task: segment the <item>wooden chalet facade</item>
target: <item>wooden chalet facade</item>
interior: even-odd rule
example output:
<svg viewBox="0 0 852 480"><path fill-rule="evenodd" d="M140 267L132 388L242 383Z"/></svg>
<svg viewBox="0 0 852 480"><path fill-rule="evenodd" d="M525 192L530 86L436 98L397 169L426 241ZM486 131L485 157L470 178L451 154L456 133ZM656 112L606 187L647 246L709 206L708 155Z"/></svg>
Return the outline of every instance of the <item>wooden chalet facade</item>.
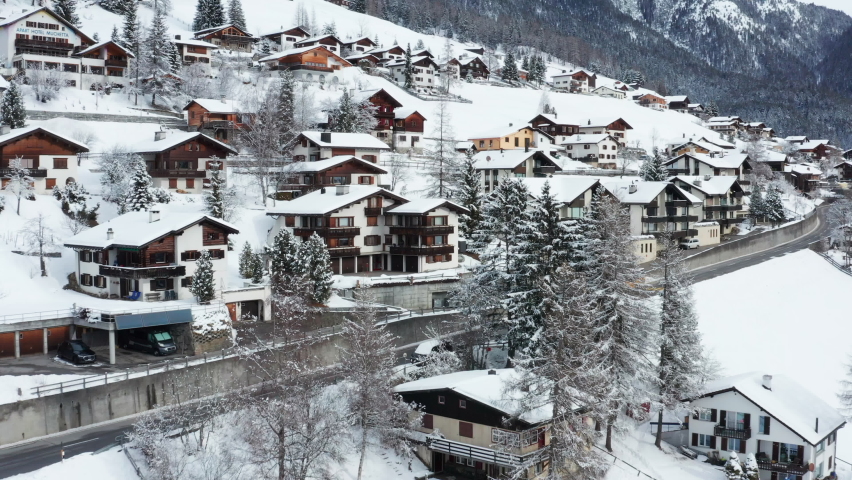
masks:
<svg viewBox="0 0 852 480"><path fill-rule="evenodd" d="M404 58L406 50L397 44L393 46L385 49L378 48L366 52L378 58L382 66L391 61Z"/></svg>
<svg viewBox="0 0 852 480"><path fill-rule="evenodd" d="M228 51L251 53L253 44L260 40L249 33L233 24L229 24L193 32L196 39L208 42Z"/></svg>
<svg viewBox="0 0 852 480"><path fill-rule="evenodd" d="M330 50L318 45L287 50L258 60L262 64L267 65L270 70L290 70L296 79L301 81L325 83L329 81L336 84L340 81L337 74L343 68L353 65Z"/></svg>
<svg viewBox="0 0 852 480"><path fill-rule="evenodd" d="M239 104L233 101L226 101L214 99L199 99L190 102L183 110L187 112L187 121L189 126L217 140L227 143L232 143L235 139L237 132L248 127L251 122L251 115L247 113L241 113Z"/></svg>
<svg viewBox="0 0 852 480"><path fill-rule="evenodd" d="M393 134L395 123L395 110L403 105L392 96L384 89L356 92L355 99L360 102L366 100L376 107L375 116L377 123L371 134L391 146L393 146Z"/></svg>
<svg viewBox="0 0 852 480"><path fill-rule="evenodd" d="M580 69L576 71L558 75L554 75L553 79L555 88L568 91L571 93L589 93L595 89L597 77L595 73Z"/></svg>
<svg viewBox="0 0 852 480"><path fill-rule="evenodd" d="M356 39L344 41L341 44L342 48L342 52L351 52L351 54L365 53L376 48L377 44L367 36L364 36Z"/></svg>
<svg viewBox="0 0 852 480"><path fill-rule="evenodd" d="M560 120L556 114L539 114L530 121L531 126L554 137L556 144L560 144L567 140L567 138L580 132L580 126L578 123L565 120Z"/></svg>
<svg viewBox="0 0 852 480"><path fill-rule="evenodd" d="M204 68L209 73L213 50L218 49L218 46L206 41L191 39L187 40L183 40L180 35L175 35L173 42L178 48L182 60L184 65L201 64Z"/></svg>
<svg viewBox="0 0 852 480"><path fill-rule="evenodd" d="M410 108L400 108L395 111L395 115L393 131L393 147L396 152L407 152L422 153L422 142L425 128L426 117L421 114L417 111Z"/></svg>
<svg viewBox="0 0 852 480"><path fill-rule="evenodd" d="M123 78L129 76L128 72L129 58L135 58L134 54L117 43L110 41L104 41L80 51L73 55L80 58L83 65L80 70L91 75L102 75L104 78L103 85L105 86L116 82L121 83ZM93 84L90 88L98 88Z"/></svg>
<svg viewBox="0 0 852 480"><path fill-rule="evenodd" d="M232 147L198 132L155 132L155 141L141 143L132 147L132 151L142 156L153 181L153 186L173 191L178 190L196 194L201 193L203 188L208 185L212 170L223 169L227 156L239 153Z"/></svg>
<svg viewBox="0 0 852 480"><path fill-rule="evenodd" d="M300 40L294 43L295 48L316 46L320 46L330 51L339 56L342 52L342 42L334 35L329 34L327 35L318 36Z"/></svg>
<svg viewBox="0 0 852 480"><path fill-rule="evenodd" d="M276 51L281 51L294 48L295 43L310 37L310 33L305 27L297 26L288 29L263 35L261 37L262 40L267 40L270 44L271 50Z"/></svg>
<svg viewBox="0 0 852 480"><path fill-rule="evenodd" d="M690 99L686 96L667 96L665 98L668 103L668 109L671 110L685 113L689 112Z"/></svg>
<svg viewBox="0 0 852 480"><path fill-rule="evenodd" d="M79 156L89 152L88 147L74 140L40 127L31 126L18 129L8 129L8 127L0 127L0 188L6 188L11 173L10 162L19 157L23 166L28 169L36 193L41 194L50 193L54 186L62 186L76 182L78 161Z"/></svg>
<svg viewBox="0 0 852 480"><path fill-rule="evenodd" d="M292 163L288 169L287 177L278 183L277 191L279 200L290 200L322 188L332 188L338 185L379 185L379 175L388 173L388 171L372 163L350 155L343 155L328 159L311 162L302 161Z"/></svg>
<svg viewBox="0 0 852 480"><path fill-rule="evenodd" d="M580 134L589 134L593 135L602 134L607 134L615 138L622 147L626 146L627 142L627 131L634 128L622 118L605 117L603 118L588 119L585 123L580 122L579 131Z"/></svg>
<svg viewBox="0 0 852 480"><path fill-rule="evenodd" d="M648 108L659 110L664 110L668 108L668 103L665 98L649 93L641 95L637 98L637 103L642 106Z"/></svg>
<svg viewBox="0 0 852 480"><path fill-rule="evenodd" d="M479 57L474 57L467 59L459 59L460 67L460 75L463 80L471 76L472 79L487 80L491 73L484 61Z"/></svg>

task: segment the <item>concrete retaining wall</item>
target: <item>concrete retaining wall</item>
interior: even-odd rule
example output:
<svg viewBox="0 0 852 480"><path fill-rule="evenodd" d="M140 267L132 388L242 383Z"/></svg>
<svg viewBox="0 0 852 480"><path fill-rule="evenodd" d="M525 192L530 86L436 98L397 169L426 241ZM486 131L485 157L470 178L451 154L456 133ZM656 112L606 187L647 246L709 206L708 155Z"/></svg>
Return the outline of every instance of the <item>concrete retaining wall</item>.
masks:
<svg viewBox="0 0 852 480"><path fill-rule="evenodd" d="M46 120L54 118L68 118L76 120L85 121L113 122L130 123L148 123L163 124L175 127L186 127L186 121L178 118L144 114L138 116L128 115L114 115L97 113L65 112L27 110L27 118L33 120Z"/></svg>
<svg viewBox="0 0 852 480"><path fill-rule="evenodd" d="M767 250L776 246L796 239L809 233L819 225L821 211L816 211L815 213L801 221L787 226L757 234L737 240L724 243L687 258L686 263L689 270L693 270L705 267L736 258L745 256Z"/></svg>
<svg viewBox="0 0 852 480"><path fill-rule="evenodd" d="M376 302L385 305L391 305L411 310L428 310L433 308L432 302L433 294L442 292L447 293L455 289L458 282L456 279L449 280L408 284L384 286L380 285L374 285L369 288L369 293ZM346 290L343 295L348 296L351 290Z"/></svg>
<svg viewBox="0 0 852 480"><path fill-rule="evenodd" d="M0 405L0 445L12 443L66 430L139 413L165 403L171 403L177 395L184 401L258 383L262 379L253 374L253 364L239 358L228 358L190 367L117 382L9 404ZM387 323L386 329L398 338L395 344L399 347L425 340L428 326L439 325L452 320L452 315L443 314L418 317L410 317ZM316 358L325 366L339 361L340 347L346 347L339 334L326 338L310 347L309 355Z"/></svg>

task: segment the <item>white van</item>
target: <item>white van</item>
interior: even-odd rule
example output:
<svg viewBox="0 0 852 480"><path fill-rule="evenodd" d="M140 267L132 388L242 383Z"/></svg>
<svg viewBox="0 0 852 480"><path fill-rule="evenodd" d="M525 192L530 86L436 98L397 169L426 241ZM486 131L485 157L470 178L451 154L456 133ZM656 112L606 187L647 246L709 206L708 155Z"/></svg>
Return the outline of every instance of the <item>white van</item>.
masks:
<svg viewBox="0 0 852 480"><path fill-rule="evenodd" d="M695 238L692 238L681 241L679 245L681 249L687 250L688 249L697 249L700 245L699 239Z"/></svg>

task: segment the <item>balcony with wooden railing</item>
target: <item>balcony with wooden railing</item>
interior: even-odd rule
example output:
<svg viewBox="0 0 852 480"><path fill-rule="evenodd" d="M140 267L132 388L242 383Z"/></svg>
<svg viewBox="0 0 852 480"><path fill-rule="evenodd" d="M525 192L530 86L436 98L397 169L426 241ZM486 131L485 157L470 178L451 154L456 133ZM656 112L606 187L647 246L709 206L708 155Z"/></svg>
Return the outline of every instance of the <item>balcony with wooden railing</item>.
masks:
<svg viewBox="0 0 852 480"><path fill-rule="evenodd" d="M311 236L314 232L321 237L328 238L350 237L359 236L360 234L360 227L337 227L333 228L327 227L298 227L294 229L293 235L298 236Z"/></svg>
<svg viewBox="0 0 852 480"><path fill-rule="evenodd" d="M104 64L108 67L120 67L125 68L128 66L128 62L126 60L122 60L106 59Z"/></svg>
<svg viewBox="0 0 852 480"><path fill-rule="evenodd" d="M328 248L328 250L330 257L337 257L356 256L360 255L360 247L340 247L336 248Z"/></svg>
<svg viewBox="0 0 852 480"><path fill-rule="evenodd" d="M747 440L751 438L751 428L740 429L736 429L728 428L722 425L715 425L714 430L714 435L724 437L738 439L743 440Z"/></svg>
<svg viewBox="0 0 852 480"><path fill-rule="evenodd" d="M382 207L365 207L364 212L365 216L378 216L383 214Z"/></svg>
<svg viewBox="0 0 852 480"><path fill-rule="evenodd" d="M49 41L16 38L14 42L15 47L45 48L58 50L69 51L69 52L75 49L75 44Z"/></svg>
<svg viewBox="0 0 852 480"><path fill-rule="evenodd" d="M809 472L808 466L785 463L773 462L769 460L761 459L757 460L759 470L783 473L798 476L803 476Z"/></svg>
<svg viewBox="0 0 852 480"><path fill-rule="evenodd" d="M426 255L447 254L454 253L455 247L451 245L435 245L433 246L390 246L389 250L391 254L414 255Z"/></svg>
<svg viewBox="0 0 852 480"><path fill-rule="evenodd" d="M35 178L45 178L47 174L47 170L41 169L27 169L27 173L30 177ZM13 173L13 169L9 168L0 168L0 177L10 177Z"/></svg>
<svg viewBox="0 0 852 480"><path fill-rule="evenodd" d="M99 265L99 274L104 276L131 279L171 278L175 277L186 276L185 266L134 267L125 267L117 266Z"/></svg>
<svg viewBox="0 0 852 480"><path fill-rule="evenodd" d="M455 231L455 226L443 226L392 226L388 229L390 234L403 235L442 235L453 234Z"/></svg>
<svg viewBox="0 0 852 480"><path fill-rule="evenodd" d="M149 175L154 178L202 178L206 177L206 171L178 169L149 169Z"/></svg>

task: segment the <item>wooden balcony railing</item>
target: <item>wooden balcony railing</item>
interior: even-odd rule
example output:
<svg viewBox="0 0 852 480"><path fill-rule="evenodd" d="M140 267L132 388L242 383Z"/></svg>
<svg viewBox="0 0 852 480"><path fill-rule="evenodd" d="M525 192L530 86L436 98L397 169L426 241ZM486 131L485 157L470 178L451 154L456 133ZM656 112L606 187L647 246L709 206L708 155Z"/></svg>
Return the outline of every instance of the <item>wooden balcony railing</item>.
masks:
<svg viewBox="0 0 852 480"><path fill-rule="evenodd" d="M328 248L329 253L331 257L335 257L356 256L360 255L360 247L342 247L338 248Z"/></svg>
<svg viewBox="0 0 852 480"><path fill-rule="evenodd" d="M47 174L47 170L41 169L28 169L28 176L35 178L45 178ZM0 177L10 177L12 173L12 169L8 168L0 168Z"/></svg>
<svg viewBox="0 0 852 480"><path fill-rule="evenodd" d="M439 246L390 246L389 250L391 254L414 255L424 255L447 254L453 253L455 251L455 247L451 245L441 245Z"/></svg>
<svg viewBox="0 0 852 480"><path fill-rule="evenodd" d="M432 235L451 234L455 232L455 226L390 226L390 234L405 235Z"/></svg>
<svg viewBox="0 0 852 480"><path fill-rule="evenodd" d="M725 426L719 425L715 425L714 430L714 435L719 436L743 440L747 440L751 438L751 429L749 428L742 430L726 428Z"/></svg>
<svg viewBox="0 0 852 480"><path fill-rule="evenodd" d="M150 176L156 178L202 178L206 177L206 171L175 169L153 169L149 171Z"/></svg>
<svg viewBox="0 0 852 480"><path fill-rule="evenodd" d="M802 476L810 472L807 466L783 463L773 463L768 460L757 460L759 469L774 472L788 473L793 475Z"/></svg>
<svg viewBox="0 0 852 480"><path fill-rule="evenodd" d="M24 39L15 39L14 45L17 47L29 47L44 48L67 51L75 50L75 45L70 43L62 43L58 42Z"/></svg>
<svg viewBox="0 0 852 480"><path fill-rule="evenodd" d="M365 207L364 212L365 216L377 216L382 215L382 208L380 207Z"/></svg>
<svg viewBox="0 0 852 480"><path fill-rule="evenodd" d="M120 60L106 59L104 64L108 67L127 67L129 63L125 60Z"/></svg>
<svg viewBox="0 0 852 480"><path fill-rule="evenodd" d="M175 277L186 276L185 266L140 267L124 267L101 265L99 267L99 274L104 276L131 279L171 278Z"/></svg>
<svg viewBox="0 0 852 480"><path fill-rule="evenodd" d="M341 227L337 228L321 227L298 227L294 229L294 236L309 236L316 232L321 237L328 238L349 237L360 236L360 227Z"/></svg>

